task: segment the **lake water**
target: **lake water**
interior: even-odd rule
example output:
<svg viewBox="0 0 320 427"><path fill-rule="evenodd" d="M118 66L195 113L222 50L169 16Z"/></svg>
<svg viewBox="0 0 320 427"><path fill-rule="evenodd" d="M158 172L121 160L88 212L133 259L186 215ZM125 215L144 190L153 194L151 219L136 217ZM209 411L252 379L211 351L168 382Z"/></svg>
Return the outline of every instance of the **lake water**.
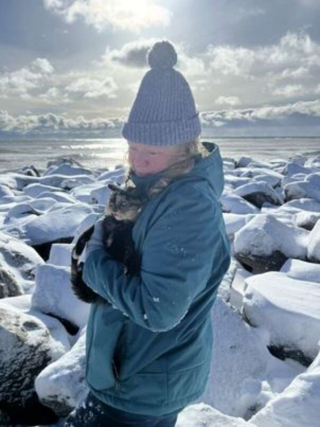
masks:
<svg viewBox="0 0 320 427"><path fill-rule="evenodd" d="M83 165L90 168L112 168L116 165L123 162L125 158L127 145L124 139L92 139L70 140L38 141L0 141L0 172L7 170L15 170L24 166L33 165L40 169L46 168L47 162L62 157L70 157L79 162ZM256 159L265 160L276 158L281 158L288 159L298 154L310 157L320 155L320 138L207 138L203 138L203 140L212 141L218 144L220 148L222 156L227 157L238 158L242 156L250 156Z"/></svg>

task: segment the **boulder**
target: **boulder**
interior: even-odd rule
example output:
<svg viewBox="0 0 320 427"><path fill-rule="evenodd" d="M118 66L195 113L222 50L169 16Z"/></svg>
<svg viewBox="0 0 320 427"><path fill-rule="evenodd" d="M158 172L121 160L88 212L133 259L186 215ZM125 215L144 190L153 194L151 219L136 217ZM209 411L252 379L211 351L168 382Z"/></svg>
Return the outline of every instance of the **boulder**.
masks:
<svg viewBox="0 0 320 427"><path fill-rule="evenodd" d="M46 264L39 266L36 272L36 286L32 297L31 308L60 319L62 321L66 320L76 327L76 329L81 328L86 324L89 315L90 305L79 300L74 294L71 288L70 277L70 269L67 267Z"/></svg>
<svg viewBox="0 0 320 427"><path fill-rule="evenodd" d="M318 344L320 336L319 332L320 320L320 288L319 283L305 281L294 279L281 272L270 272L253 276L246 279L247 286L243 300L242 314L252 326L265 328L270 336L269 348L272 353L281 359L291 358L306 366L314 360L319 350Z"/></svg>
<svg viewBox="0 0 320 427"><path fill-rule="evenodd" d="M28 423L53 422L56 418L53 412L44 407L40 403L34 388L34 381L38 374L49 364L63 355L67 350L63 344L53 339L44 323L35 317L23 313L12 307L0 305L0 399L1 403L0 424L5 425L10 420L10 424Z"/></svg>
<svg viewBox="0 0 320 427"><path fill-rule="evenodd" d="M246 268L253 273L260 273L272 270L277 272L288 258L306 259L307 253L307 248L309 236L309 232L303 229L294 227L287 225L270 214L259 214L237 232L235 234L234 244L235 256L242 264Z"/></svg>
<svg viewBox="0 0 320 427"><path fill-rule="evenodd" d="M320 352L317 357L307 370L296 377L286 389L271 400L268 403L261 411L251 418L250 422L257 427L319 427L319 401L320 379Z"/></svg>
<svg viewBox="0 0 320 427"><path fill-rule="evenodd" d="M310 235L308 247L308 260L315 263L320 263L320 220L318 220L316 224L310 233Z"/></svg>
<svg viewBox="0 0 320 427"><path fill-rule="evenodd" d="M258 181L256 182L252 182L239 187L234 191L235 194L242 197L246 200L254 205L260 209L264 203L270 203L274 205L280 205L284 202L280 195L268 184L262 181Z"/></svg>
<svg viewBox="0 0 320 427"><path fill-rule="evenodd" d="M35 271L37 266L44 263L43 259L38 254L35 250L23 242L5 233L0 232L0 298L15 296L24 294L25 293L32 293L35 283Z"/></svg>
<svg viewBox="0 0 320 427"><path fill-rule="evenodd" d="M85 380L85 330L81 336L73 347L58 360L47 366L38 376L35 381L35 388L39 398L42 403L52 409L58 416L62 417L66 416L85 399L89 390Z"/></svg>

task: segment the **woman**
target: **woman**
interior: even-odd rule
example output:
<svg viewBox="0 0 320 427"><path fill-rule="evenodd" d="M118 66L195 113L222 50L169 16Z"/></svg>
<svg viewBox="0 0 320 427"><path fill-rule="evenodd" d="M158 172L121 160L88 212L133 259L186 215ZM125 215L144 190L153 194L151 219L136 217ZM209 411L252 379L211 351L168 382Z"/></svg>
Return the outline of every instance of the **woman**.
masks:
<svg viewBox="0 0 320 427"><path fill-rule="evenodd" d="M192 93L186 79L173 68L177 60L177 54L169 42L163 41L155 44L147 56L151 68L144 77L122 133L129 145L129 172L127 184L134 185L149 198L137 219L133 229L133 239L141 260L140 276L128 276L123 273L123 264L111 258L101 241L101 222L96 224L94 233L88 245L84 271L84 281L96 292L112 304L92 304L87 330L87 352L86 379L90 389L87 400L67 418L66 426L107 426L174 427L179 412L203 393L209 374L212 349L212 337L210 313L221 280L229 266L230 253L219 201L223 186L222 162L217 145L205 143L207 150L199 141L201 128Z"/></svg>

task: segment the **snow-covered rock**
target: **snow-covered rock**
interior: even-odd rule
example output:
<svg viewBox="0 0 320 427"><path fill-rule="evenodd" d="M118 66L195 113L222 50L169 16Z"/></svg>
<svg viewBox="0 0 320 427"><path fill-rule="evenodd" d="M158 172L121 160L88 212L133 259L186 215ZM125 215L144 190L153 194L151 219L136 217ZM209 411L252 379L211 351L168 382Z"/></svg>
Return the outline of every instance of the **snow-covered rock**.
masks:
<svg viewBox="0 0 320 427"><path fill-rule="evenodd" d="M89 390L85 380L85 330L71 350L63 355L60 359L52 363L43 370L37 377L35 381L35 388L41 402L52 409L58 416L66 416L77 406L84 400Z"/></svg>
<svg viewBox="0 0 320 427"><path fill-rule="evenodd" d="M271 346L276 347L278 352L285 356L294 358L306 364L311 362L316 356L319 350L318 343L320 339L320 287L318 283L297 280L287 276L283 273L275 272L270 272L260 275L256 275L246 279L247 288L243 300L243 313L246 319L254 326L262 326L267 329L270 335L270 340Z"/></svg>
<svg viewBox="0 0 320 427"><path fill-rule="evenodd" d="M283 205L278 208L278 210L291 212L292 213L297 213L301 211L316 212L320 213L320 203L308 198L303 198L299 200L294 200L287 202Z"/></svg>
<svg viewBox="0 0 320 427"><path fill-rule="evenodd" d="M227 173L225 176L225 184L229 185L233 188L237 188L242 186L251 182L251 179L246 177L242 177L234 176L230 174Z"/></svg>
<svg viewBox="0 0 320 427"><path fill-rule="evenodd" d="M320 384L320 352L314 361L305 372L298 375L286 389L272 400L258 413L250 420L256 427L319 427L319 406Z"/></svg>
<svg viewBox="0 0 320 427"><path fill-rule="evenodd" d="M1 407L0 419L0 423L4 425L2 417L5 414L11 417L17 412L37 410L38 400L34 388L34 381L37 376L48 364L62 356L68 349L60 342L53 339L50 334L44 323L35 317L20 312L12 307L0 305L0 351L1 355L0 364L1 379L0 384L0 401L4 403Z"/></svg>
<svg viewBox="0 0 320 427"><path fill-rule="evenodd" d="M49 242L55 242L59 239L66 238L72 238L75 234L77 228L86 216L93 212L92 208L86 204L78 203L76 204L67 206L55 211L46 213L36 218L32 219L22 227L14 227L7 230L8 232L18 234L20 238L30 245L38 245Z"/></svg>
<svg viewBox="0 0 320 427"><path fill-rule="evenodd" d="M250 214L259 213L259 209L257 207L243 199L243 198L233 193L229 192L224 192L220 200L222 207L223 212L238 214Z"/></svg>
<svg viewBox="0 0 320 427"><path fill-rule="evenodd" d="M288 259L279 272L285 273L289 277L294 279L312 282L318 283L320 286L320 265L295 259Z"/></svg>
<svg viewBox="0 0 320 427"><path fill-rule="evenodd" d="M37 266L45 263L35 250L23 242L5 233L0 232L0 298L19 295L32 292L35 284L35 270Z"/></svg>
<svg viewBox="0 0 320 427"><path fill-rule="evenodd" d="M223 213L223 216L226 227L227 233L229 237L230 238L245 225L256 216L252 214L249 214L243 215L232 213Z"/></svg>
<svg viewBox="0 0 320 427"><path fill-rule="evenodd" d="M51 246L50 255L48 260L48 264L52 264L57 266L61 266L70 267L71 259L71 254L73 246L72 244L54 244Z"/></svg>
<svg viewBox="0 0 320 427"><path fill-rule="evenodd" d="M91 170L71 164L66 162L59 165L52 165L47 169L43 175L45 176L56 175L56 174L61 175L69 176L86 175L92 176L93 175Z"/></svg>
<svg viewBox="0 0 320 427"><path fill-rule="evenodd" d="M308 248L308 259L312 262L320 263L320 220L318 220L316 224L310 233Z"/></svg>
<svg viewBox="0 0 320 427"><path fill-rule="evenodd" d="M260 209L264 203L270 203L275 205L279 205L283 204L283 200L273 188L268 184L262 181L255 181L257 182L252 182L239 187L234 191L235 194L242 197L246 200L254 205Z"/></svg>
<svg viewBox="0 0 320 427"><path fill-rule="evenodd" d="M318 212L312 212L304 211L296 214L295 213L294 219L295 225L298 227L304 228L307 230L312 230L317 222L320 218L320 213Z"/></svg>
<svg viewBox="0 0 320 427"><path fill-rule="evenodd" d="M286 200L289 201L294 199L309 198L313 199L318 202L320 202L320 186L314 182L310 182L306 180L307 181L294 182L284 185L284 191Z"/></svg>
<svg viewBox="0 0 320 427"><path fill-rule="evenodd" d="M258 215L236 233L234 243L235 254L238 260L246 267L254 273L259 273L271 270L279 270L288 258L294 258L305 259L307 254L307 249L309 237L309 232L306 230L286 225L271 215L267 214Z"/></svg>
<svg viewBox="0 0 320 427"><path fill-rule="evenodd" d="M247 418L259 409L264 406L274 393L281 391L288 385L297 374L297 370L274 358L267 350L268 338L264 332L245 323L238 311L224 301L218 296L212 311L212 325L214 332L214 341L211 370L206 390L196 402L203 402L212 406L223 413L230 416ZM267 380L269 375L274 379L273 383Z"/></svg>
<svg viewBox="0 0 320 427"><path fill-rule="evenodd" d="M239 417L232 417L225 415L212 407L203 403L187 406L183 411L179 413L178 418L176 423L176 427L255 427L255 424L246 421Z"/></svg>
<svg viewBox="0 0 320 427"><path fill-rule="evenodd" d="M16 190L20 191L22 190L28 185L32 183L38 183L40 178L36 177L32 177L25 175L17 173L10 173L4 174L0 176L0 185L4 185L8 187L12 190Z"/></svg>
<svg viewBox="0 0 320 427"><path fill-rule="evenodd" d="M71 288L70 279L70 269L66 267L47 264L39 266L36 272L36 286L32 298L32 309L63 319L67 320L81 329L87 323L90 307L90 305L79 300L74 294Z"/></svg>
<svg viewBox="0 0 320 427"><path fill-rule="evenodd" d="M34 184L30 184L24 188L24 193L31 197L36 197L45 192L54 192L60 190L58 189L60 188L47 185L45 185L38 183L32 183Z"/></svg>

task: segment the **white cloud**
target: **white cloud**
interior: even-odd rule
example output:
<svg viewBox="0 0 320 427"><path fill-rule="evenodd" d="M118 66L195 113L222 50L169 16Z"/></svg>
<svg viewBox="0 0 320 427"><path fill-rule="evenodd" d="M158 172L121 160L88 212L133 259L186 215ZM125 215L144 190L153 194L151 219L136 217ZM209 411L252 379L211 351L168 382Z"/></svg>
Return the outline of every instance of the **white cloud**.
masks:
<svg viewBox="0 0 320 427"><path fill-rule="evenodd" d="M37 70L37 69L41 72L45 73L46 74L52 74L54 71L54 69L50 62L47 59L43 58L38 58L32 63L32 67Z"/></svg>
<svg viewBox="0 0 320 427"><path fill-rule="evenodd" d="M102 80L95 79L86 77L83 77L76 80L66 87L66 91L73 93L78 93L82 94L86 98L97 98L102 96L106 96L109 98L114 98L116 97L115 93L117 89L117 85L111 77L107 77Z"/></svg>
<svg viewBox="0 0 320 427"><path fill-rule="evenodd" d="M154 0L74 0L68 3L57 0L44 0L44 4L46 8L59 14L69 23L75 22L79 17L84 19L87 25L93 25L99 32L109 27L115 30L124 30L136 33L156 25L167 26L170 22L172 14L168 9L160 5Z"/></svg>
<svg viewBox="0 0 320 427"><path fill-rule="evenodd" d="M0 110L0 131L11 132L15 132L21 134L29 134L27 133L48 135L57 133L64 134L103 134L108 129L120 128L123 123L123 119L119 118L110 119L100 118L89 120L81 116L79 116L75 119L68 118L51 113L36 115L22 115L15 117L9 115L7 111Z"/></svg>
<svg viewBox="0 0 320 427"><path fill-rule="evenodd" d="M285 36L281 38L278 44L253 49L249 49L242 47L235 47L227 45L216 46L208 45L206 55L213 70L225 75L232 75L246 77L264 74L269 71L274 73L277 71L281 73L285 70L288 75L292 73L291 78L294 74L294 70L300 76L309 72L312 67L320 67L320 45L313 41L308 34L303 32L293 33L288 32Z"/></svg>
<svg viewBox="0 0 320 427"><path fill-rule="evenodd" d="M210 65L214 71L215 69L224 75L248 76L249 75L255 60L255 52L251 50L241 47L234 48L230 46L216 46L208 45L207 57L211 58Z"/></svg>
<svg viewBox="0 0 320 427"><path fill-rule="evenodd" d="M29 99L30 97L29 91L36 89L48 80L48 76L52 74L54 70L52 66L48 60L43 58L38 58L32 62L29 67L24 67L15 71L0 73L0 98L7 98L12 95L17 95L22 98Z"/></svg>
<svg viewBox="0 0 320 427"><path fill-rule="evenodd" d="M219 96L215 102L216 104L225 105L235 106L240 104L240 101L238 97L234 96Z"/></svg>
<svg viewBox="0 0 320 427"><path fill-rule="evenodd" d="M307 117L313 117L320 118L320 99L313 101L300 101L292 104L288 104L281 106L267 106L249 109L227 110L203 112L201 116L202 123L206 126L218 126L220 127L222 123L226 124L235 121L255 122L258 121L273 121L276 123L281 121L285 118L296 115Z"/></svg>
<svg viewBox="0 0 320 427"><path fill-rule="evenodd" d="M274 89L272 93L275 95L281 96L286 98L293 97L299 95L301 96L304 95L305 91L302 85L296 85L288 85Z"/></svg>

